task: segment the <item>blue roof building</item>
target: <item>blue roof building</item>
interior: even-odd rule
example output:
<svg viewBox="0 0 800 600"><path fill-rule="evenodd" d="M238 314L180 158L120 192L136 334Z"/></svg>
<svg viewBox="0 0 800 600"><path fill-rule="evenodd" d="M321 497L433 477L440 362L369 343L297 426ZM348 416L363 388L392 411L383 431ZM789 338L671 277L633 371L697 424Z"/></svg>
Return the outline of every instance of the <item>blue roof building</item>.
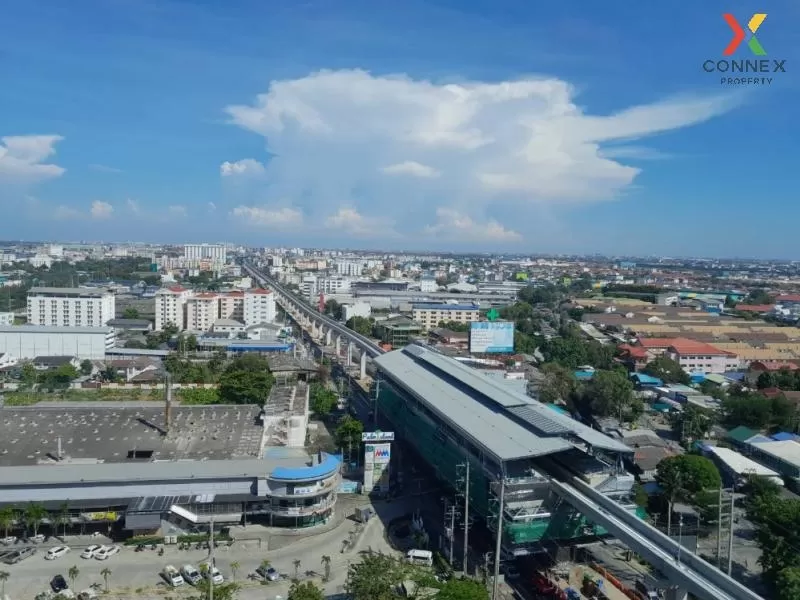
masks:
<svg viewBox="0 0 800 600"><path fill-rule="evenodd" d="M644 387L656 387L663 386L664 383L661 379L644 374L640 373L637 373L633 375L632 374L631 379L634 383L636 385Z"/></svg>

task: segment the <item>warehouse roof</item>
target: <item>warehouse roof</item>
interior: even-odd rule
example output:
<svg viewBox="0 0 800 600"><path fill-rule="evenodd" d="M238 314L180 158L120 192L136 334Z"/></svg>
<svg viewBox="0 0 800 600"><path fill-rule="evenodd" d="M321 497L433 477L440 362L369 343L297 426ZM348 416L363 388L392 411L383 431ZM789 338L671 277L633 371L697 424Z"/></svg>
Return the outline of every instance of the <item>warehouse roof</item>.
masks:
<svg viewBox="0 0 800 600"><path fill-rule="evenodd" d="M578 442L618 452L632 452L625 445L566 416L558 413L525 395L507 387L456 361L421 345L414 344L400 350L387 353L375 359L376 364L400 386L420 399L442 419L451 424L474 443L499 459L505 461L544 455L571 449Z"/></svg>
<svg viewBox="0 0 800 600"><path fill-rule="evenodd" d="M768 477L780 477L779 473L762 465L743 455L728 448L720 447L712 447L708 450L713 454L732 471L738 475L744 475L749 474Z"/></svg>
<svg viewBox="0 0 800 600"><path fill-rule="evenodd" d="M49 334L53 333L66 334L102 334L107 335L113 332L113 328L107 327L79 327L31 325L0 325L0 333L20 333Z"/></svg>

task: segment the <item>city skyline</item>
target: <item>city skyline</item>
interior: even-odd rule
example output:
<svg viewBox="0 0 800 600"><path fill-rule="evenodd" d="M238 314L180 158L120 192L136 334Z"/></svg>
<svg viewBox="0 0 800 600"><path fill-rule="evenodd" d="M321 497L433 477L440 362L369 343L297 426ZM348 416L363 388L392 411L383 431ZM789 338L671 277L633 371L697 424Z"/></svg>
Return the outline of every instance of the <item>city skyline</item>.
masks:
<svg viewBox="0 0 800 600"><path fill-rule="evenodd" d="M69 10L52 1L36 0L7 10L8 34L0 47L11 59L3 69L10 89L0 100L0 205L4 213L0 238L140 239L148 241L223 239L249 245L421 249L462 252L650 254L792 258L800 255L793 233L791 150L799 125L782 117L797 98L792 25L800 14L789 2L773 2L757 37L770 59L786 60L786 73L775 73L770 85L728 87L701 67L706 59L721 60L732 33L722 14L730 11L742 23L762 8L743 1L692 8L692 15L619 3L584 9L579 19L561 7L530 7L525 2L408 2L402 13L355 1L288 6L244 0L223 6L205 2L129 3L83 2ZM745 43L731 59L749 58Z"/></svg>

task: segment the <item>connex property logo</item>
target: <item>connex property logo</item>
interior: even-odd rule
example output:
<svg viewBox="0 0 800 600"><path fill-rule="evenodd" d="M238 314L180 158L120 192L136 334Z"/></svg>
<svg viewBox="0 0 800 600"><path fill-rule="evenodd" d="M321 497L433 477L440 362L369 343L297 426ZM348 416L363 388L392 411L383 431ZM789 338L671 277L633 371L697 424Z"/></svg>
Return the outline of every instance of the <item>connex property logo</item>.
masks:
<svg viewBox="0 0 800 600"><path fill-rule="evenodd" d="M723 51L723 56L734 56L739 50L739 55L743 55L742 42L746 41L746 46L751 57L736 59L708 59L703 64L703 70L709 73L720 73L720 85L752 86L770 85L776 73L785 73L785 59L766 59L767 53L756 34L760 29L767 17L767 13L756 13L749 19L746 31L733 14L727 13L722 17L733 33L733 37Z"/></svg>

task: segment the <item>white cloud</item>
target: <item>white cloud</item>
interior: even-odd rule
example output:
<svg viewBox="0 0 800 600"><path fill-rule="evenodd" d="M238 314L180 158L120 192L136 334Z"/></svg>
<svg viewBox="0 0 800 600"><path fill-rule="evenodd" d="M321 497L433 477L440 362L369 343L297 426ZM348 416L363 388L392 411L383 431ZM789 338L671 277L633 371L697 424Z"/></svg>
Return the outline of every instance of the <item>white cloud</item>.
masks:
<svg viewBox="0 0 800 600"><path fill-rule="evenodd" d="M188 215L188 212L186 207L182 205L172 205L167 208L169 214L174 217L184 217Z"/></svg>
<svg viewBox="0 0 800 600"><path fill-rule="evenodd" d="M55 153L55 144L62 140L62 136L54 135L29 135L25 136L8 136L0 138L0 180L20 182L35 182L57 177L64 173L65 169L57 165L41 162Z"/></svg>
<svg viewBox="0 0 800 600"><path fill-rule="evenodd" d="M480 214L491 204L513 202L518 209L542 211L545 205L560 206L614 199L632 185L641 168L626 163L619 151L635 140L701 123L733 108L731 97L677 98L625 109L606 116L593 115L575 102L576 91L568 82L555 78L531 78L496 83L474 82L443 84L401 76L374 76L362 70L321 71L299 79L275 81L253 104L226 107L231 123L264 137L271 158L264 168L269 183L262 200L268 204L287 198L302 202L307 216L314 222L331 206L351 206L353 210L383 215L403 232L418 231L420 222L430 222L434 207L455 201L466 214ZM602 150L613 144L619 158ZM387 172L411 176L387 178Z"/></svg>
<svg viewBox="0 0 800 600"><path fill-rule="evenodd" d="M299 210L289 207L277 208L259 207L237 206L231 212L231 216L247 225L270 228L271 227L295 227L303 224L303 214Z"/></svg>
<svg viewBox="0 0 800 600"><path fill-rule="evenodd" d="M339 207L337 212L327 217L324 225L328 228L350 236L363 237L378 237L383 238L396 236L396 233L392 227L390 222L384 218L368 217L361 214L354 208L349 206Z"/></svg>
<svg viewBox="0 0 800 600"><path fill-rule="evenodd" d="M114 210L112 205L106 202L100 201L94 201L91 205L90 212L90 216L94 219L105 219L110 218Z"/></svg>
<svg viewBox="0 0 800 600"><path fill-rule="evenodd" d="M127 199L126 204L128 211L138 216L141 212L140 204L135 200L131 199Z"/></svg>
<svg viewBox="0 0 800 600"><path fill-rule="evenodd" d="M439 176L439 172L435 169L429 166L413 161L406 161L381 168L382 173L392 175L407 175L422 178L430 178Z"/></svg>
<svg viewBox="0 0 800 600"><path fill-rule="evenodd" d="M220 173L223 177L246 176L258 176L264 174L265 170L264 165L255 159L248 158L233 162L226 161L221 164L220 169Z"/></svg>
<svg viewBox="0 0 800 600"><path fill-rule="evenodd" d="M505 243L518 242L523 239L521 234L506 228L494 219L490 219L483 221L477 221L455 209L441 208L436 210L437 222L425 228L424 233L446 240L470 243L475 242L490 242Z"/></svg>

